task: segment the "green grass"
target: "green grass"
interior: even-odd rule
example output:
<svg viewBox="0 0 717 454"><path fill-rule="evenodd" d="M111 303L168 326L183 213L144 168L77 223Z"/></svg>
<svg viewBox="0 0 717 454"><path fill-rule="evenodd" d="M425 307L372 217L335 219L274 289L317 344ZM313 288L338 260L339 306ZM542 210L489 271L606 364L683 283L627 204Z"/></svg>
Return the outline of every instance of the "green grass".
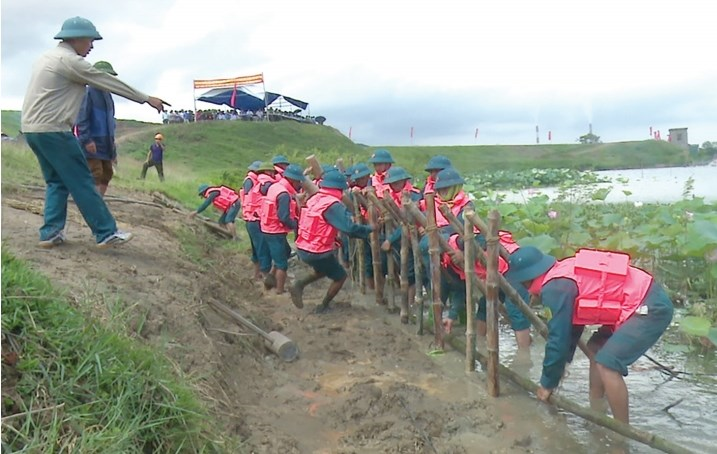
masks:
<svg viewBox="0 0 717 454"><path fill-rule="evenodd" d="M3 250L2 255L3 409L2 452L73 452L96 453L169 452L222 452L221 445L213 439L207 414L190 387L160 352L142 346L125 336L109 330L70 305L65 297L50 285L49 281ZM9 352L17 352L17 363L12 367L7 360Z"/></svg>
<svg viewBox="0 0 717 454"><path fill-rule="evenodd" d="M20 130L20 111L12 111L2 110L0 120L2 132L6 134L11 137L16 137Z"/></svg>

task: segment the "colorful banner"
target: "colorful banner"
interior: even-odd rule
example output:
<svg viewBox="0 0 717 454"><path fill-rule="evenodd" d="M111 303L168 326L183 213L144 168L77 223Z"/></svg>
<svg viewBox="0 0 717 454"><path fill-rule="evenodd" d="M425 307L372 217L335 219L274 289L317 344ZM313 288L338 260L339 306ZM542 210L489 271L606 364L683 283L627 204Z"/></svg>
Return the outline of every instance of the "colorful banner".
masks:
<svg viewBox="0 0 717 454"><path fill-rule="evenodd" d="M194 89L220 88L230 88L239 86L259 84L264 82L263 73L258 74L233 78L214 79L198 80L194 80Z"/></svg>

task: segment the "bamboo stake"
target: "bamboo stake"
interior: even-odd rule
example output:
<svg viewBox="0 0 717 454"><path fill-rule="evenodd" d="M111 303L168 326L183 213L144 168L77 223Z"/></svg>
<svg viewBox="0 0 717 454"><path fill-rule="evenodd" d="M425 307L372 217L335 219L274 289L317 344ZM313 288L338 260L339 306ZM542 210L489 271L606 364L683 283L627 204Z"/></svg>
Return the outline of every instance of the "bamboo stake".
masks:
<svg viewBox="0 0 717 454"><path fill-rule="evenodd" d="M366 294L365 269L365 245L363 239L353 239L354 243L358 262L358 276L359 290L361 294ZM364 224L364 219L360 211L359 203L353 205L354 218L356 223Z"/></svg>
<svg viewBox="0 0 717 454"><path fill-rule="evenodd" d="M487 338L486 340L488 357L487 366L487 386L489 395L496 398L499 394L499 373L498 369L499 361L498 313L499 298L498 293L498 230L499 216L498 211L494 210L489 213L489 228L486 233L487 237L487 245L488 251L487 258L486 293L487 307ZM466 224L466 228L472 231L472 227L469 220Z"/></svg>
<svg viewBox="0 0 717 454"><path fill-rule="evenodd" d="M417 335L423 335L424 312L423 283L423 266L420 255L418 233L415 224L408 222L408 216L406 208L406 204L411 202L408 195L404 193L402 200L403 209L402 213L406 219L406 223L409 229L411 245L414 263L414 270L416 286L416 297L419 305L418 310L418 324Z"/></svg>
<svg viewBox="0 0 717 454"><path fill-rule="evenodd" d="M432 306L434 318L434 341L437 347L444 348L444 341L443 336L444 332L442 324L442 307L440 290L441 288L441 279L440 275L441 271L439 241L440 234L437 229L435 211L435 206L434 193L426 194L427 210L427 224L426 231L429 236L429 251L431 263L432 302Z"/></svg>
<svg viewBox="0 0 717 454"><path fill-rule="evenodd" d="M400 273L400 279L401 297L400 304L401 314L400 312L401 323L408 324L410 317L409 284L408 278L409 260L409 249L410 235L408 225L402 222L401 227Z"/></svg>
<svg viewBox="0 0 717 454"><path fill-rule="evenodd" d="M474 307L472 279L468 278L469 272L473 270L474 266L474 247L475 249L473 228L470 222L466 222L464 226L464 233L463 237L464 243L464 268L467 278L465 279L466 293L466 351L465 368L468 373L475 371L475 362L476 336L474 322L474 317L475 311Z"/></svg>
<svg viewBox="0 0 717 454"><path fill-rule="evenodd" d="M386 252L387 256L387 281L386 283L388 287L388 309L392 311L396 310L395 297L396 284L395 280L396 272L396 264L394 259L392 247ZM385 204L378 203L382 207L382 215L385 220L384 224L385 240L386 241L393 236L394 231L397 227L394 223L392 217L385 207ZM389 191L385 189L382 200L391 199Z"/></svg>
<svg viewBox="0 0 717 454"><path fill-rule="evenodd" d="M578 404L569 399L557 395L553 393L548 402L561 409L574 414L586 420L616 432L621 435L669 454L694 454L694 452L665 439L616 420L604 414L599 413ZM522 376L509 368L499 364L499 373L509 379L528 392L535 394L539 385L531 380ZM462 351L465 347L464 342L457 336L449 335L446 340L455 350ZM487 357L477 350L476 356L482 365L486 367Z"/></svg>
<svg viewBox="0 0 717 454"><path fill-rule="evenodd" d="M374 286L375 292L376 303L380 305L384 305L387 303L384 298L384 282L381 262L379 242L379 236L378 229L376 229L370 233L370 242L372 258ZM375 226L378 226L377 217L377 211L378 207L371 203L368 210L370 223ZM375 197L374 189L369 187L368 192L369 198L372 193Z"/></svg>
<svg viewBox="0 0 717 454"><path fill-rule="evenodd" d="M470 219L471 223L477 227L480 231L485 233L488 232L488 225L474 212L473 212ZM499 243L499 252L501 257L507 261L509 260L510 254L503 245ZM465 213L464 216L465 219Z"/></svg>

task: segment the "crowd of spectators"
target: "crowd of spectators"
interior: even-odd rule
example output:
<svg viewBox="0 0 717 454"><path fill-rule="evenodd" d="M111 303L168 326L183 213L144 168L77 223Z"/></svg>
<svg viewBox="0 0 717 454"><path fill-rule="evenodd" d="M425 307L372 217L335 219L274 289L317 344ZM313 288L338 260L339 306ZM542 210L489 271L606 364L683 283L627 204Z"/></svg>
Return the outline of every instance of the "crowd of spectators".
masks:
<svg viewBox="0 0 717 454"><path fill-rule="evenodd" d="M224 120L235 121L239 120L244 121L260 121L267 117L271 121L276 121L288 119L305 123L322 124L326 119L322 116L308 116L300 115L301 110L289 111L279 110L281 109L268 108L265 113L264 108L254 111L248 110L226 109L207 109L194 111L190 110L176 110L166 111L162 113L162 121L164 124L181 123L188 123L196 121L203 121Z"/></svg>

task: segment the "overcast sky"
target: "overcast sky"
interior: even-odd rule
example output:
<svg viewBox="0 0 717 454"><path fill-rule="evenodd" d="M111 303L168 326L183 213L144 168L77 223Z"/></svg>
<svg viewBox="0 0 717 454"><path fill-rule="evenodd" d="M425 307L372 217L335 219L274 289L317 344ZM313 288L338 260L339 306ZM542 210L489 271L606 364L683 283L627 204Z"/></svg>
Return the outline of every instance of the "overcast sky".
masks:
<svg viewBox="0 0 717 454"><path fill-rule="evenodd" d="M2 109L20 110L32 64L39 55L56 44L53 38L66 18L78 15L91 19L103 37L88 57L88 61L109 60L124 81L147 93L167 100L176 108L194 108L193 79L216 78L264 73L267 89L309 102L311 114L326 116L328 123L361 144L378 145L530 144L536 141L535 126L540 126L540 143L547 143L550 130L553 143L572 143L593 124L593 131L606 142L648 139L650 126L665 139L669 128L688 127L690 144L717 140L717 59L714 52L715 24L712 3L704 0L665 2L634 0L443 0L439 2L380 0L263 0L250 2L237 0L94 0L2 0ZM159 122L161 117L149 108L116 97L117 117ZM199 102L197 108L213 107Z"/></svg>

